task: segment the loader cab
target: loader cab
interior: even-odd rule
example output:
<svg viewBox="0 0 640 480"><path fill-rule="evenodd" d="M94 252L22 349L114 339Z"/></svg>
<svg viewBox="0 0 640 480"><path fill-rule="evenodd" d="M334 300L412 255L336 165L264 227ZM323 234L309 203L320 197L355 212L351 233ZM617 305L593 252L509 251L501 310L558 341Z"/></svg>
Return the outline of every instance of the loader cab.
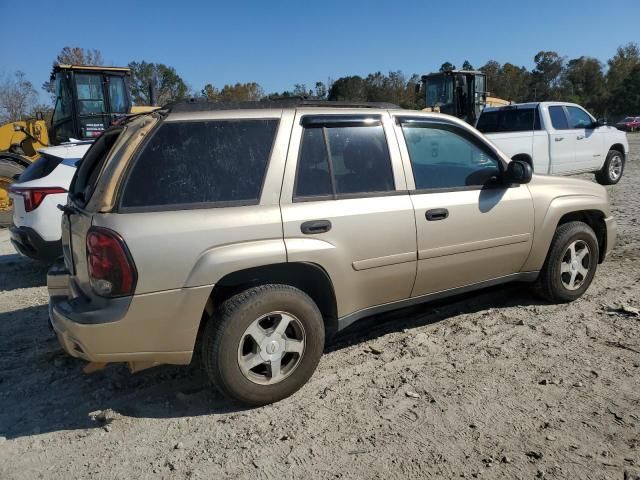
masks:
<svg viewBox="0 0 640 480"><path fill-rule="evenodd" d="M50 132L50 138L53 144L58 144L74 140L90 140L98 136L107 128L119 119L130 112L132 104L127 83L127 78L130 74L129 68L92 66L56 65L53 70L51 77L54 86L55 102Z"/></svg>
<svg viewBox="0 0 640 480"><path fill-rule="evenodd" d="M427 75L423 75L417 89L418 95L423 96L427 110L448 114L464 120L473 125L479 116L486 103L486 75L480 71L464 70L450 70Z"/></svg>

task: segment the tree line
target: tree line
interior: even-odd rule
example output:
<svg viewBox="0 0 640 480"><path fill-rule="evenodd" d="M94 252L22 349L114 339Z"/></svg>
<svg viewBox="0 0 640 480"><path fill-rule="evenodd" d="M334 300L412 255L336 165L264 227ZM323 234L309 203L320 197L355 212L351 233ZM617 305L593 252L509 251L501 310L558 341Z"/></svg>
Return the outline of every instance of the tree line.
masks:
<svg viewBox="0 0 640 480"><path fill-rule="evenodd" d="M477 69L487 75L487 88L490 95L515 102L555 100L581 104L596 115L609 117L613 120L625 115L640 115L640 47L632 42L618 48L614 55L604 63L594 57L586 56L569 59L554 51L540 51L534 56L532 69L507 62L503 64L491 59ZM294 84L291 90L266 93L258 82L228 84L218 87L209 82L198 90L189 86L173 66L141 60L128 63L132 73L129 82L134 104L149 105L155 95L155 104L160 105L185 98L199 97L214 101L251 101L269 98L298 97L325 100L364 102L387 102L411 109L419 109L425 107L423 99L415 95L415 87L421 77L417 74L406 75L402 71L376 72L364 76L353 75L316 82L311 88L303 83ZM37 91L21 71L0 80L0 122L12 121L34 115L36 111L50 114L55 97L49 105L39 104ZM64 47L52 64L105 65L104 58L99 50L74 47ZM456 65L448 61L441 64L440 71L456 69ZM41 87L53 95L53 85L46 81ZM466 59L461 68L467 70L475 69Z"/></svg>

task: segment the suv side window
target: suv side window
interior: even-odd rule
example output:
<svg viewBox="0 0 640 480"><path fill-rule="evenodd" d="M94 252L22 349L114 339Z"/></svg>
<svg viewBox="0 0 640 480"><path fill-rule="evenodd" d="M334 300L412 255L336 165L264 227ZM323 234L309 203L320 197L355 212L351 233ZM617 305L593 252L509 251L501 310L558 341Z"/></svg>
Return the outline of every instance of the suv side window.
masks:
<svg viewBox="0 0 640 480"><path fill-rule="evenodd" d="M571 124L571 128L576 129L582 128L586 128L590 127L593 123L591 118L585 111L578 107L568 106L567 108Z"/></svg>
<svg viewBox="0 0 640 480"><path fill-rule="evenodd" d="M490 150L482 145L458 127L441 124L437 124L418 122L402 122L402 129L411 161L416 189L433 189L471 187L480 187L496 181L501 176L501 165Z"/></svg>
<svg viewBox="0 0 640 480"><path fill-rule="evenodd" d="M137 158L125 186L121 207L146 208L155 207L161 210L187 208L197 205L204 206L221 206L258 204L267 166L279 120L271 119L248 119L242 120L182 121L165 123L153 135Z"/></svg>
<svg viewBox="0 0 640 480"><path fill-rule="evenodd" d="M549 106L549 112L553 128L557 130L564 130L569 129L568 121L565 114L564 107L560 106Z"/></svg>
<svg viewBox="0 0 640 480"><path fill-rule="evenodd" d="M367 124L360 120L332 123L328 119L325 124L319 116L316 123L307 123L304 129L297 169L294 197L320 197L339 198L343 195L354 195L387 192L395 189L388 147L383 128L379 121Z"/></svg>

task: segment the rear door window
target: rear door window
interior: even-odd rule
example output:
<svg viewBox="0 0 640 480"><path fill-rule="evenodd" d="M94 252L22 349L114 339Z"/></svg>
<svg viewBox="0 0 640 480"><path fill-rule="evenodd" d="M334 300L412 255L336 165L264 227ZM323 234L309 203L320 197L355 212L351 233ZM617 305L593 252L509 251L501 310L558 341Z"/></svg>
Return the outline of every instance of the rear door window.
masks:
<svg viewBox="0 0 640 480"><path fill-rule="evenodd" d="M537 108L508 108L483 112L478 120L477 129L483 133L498 133L540 130L541 128L539 116L537 113Z"/></svg>
<svg viewBox="0 0 640 480"><path fill-rule="evenodd" d="M379 121L367 122L363 119L336 119L335 123L318 117L316 123L305 125L298 165L294 195L298 198L324 196L336 198L352 195L365 195L393 191L395 187L388 147L383 127Z"/></svg>
<svg viewBox="0 0 640 480"><path fill-rule="evenodd" d="M551 119L552 125L555 130L564 130L569 129L569 125L567 119L563 106L549 106L549 112Z"/></svg>
<svg viewBox="0 0 640 480"><path fill-rule="evenodd" d="M269 158L278 125L277 119L250 119L245 120L226 120L170 122L162 125L150 139L136 160L128 179L122 197L121 206L125 208L172 209L258 204Z"/></svg>
<svg viewBox="0 0 640 480"><path fill-rule="evenodd" d="M62 162L62 158L44 155L29 165L25 171L20 175L19 182L25 182L42 178L47 176Z"/></svg>

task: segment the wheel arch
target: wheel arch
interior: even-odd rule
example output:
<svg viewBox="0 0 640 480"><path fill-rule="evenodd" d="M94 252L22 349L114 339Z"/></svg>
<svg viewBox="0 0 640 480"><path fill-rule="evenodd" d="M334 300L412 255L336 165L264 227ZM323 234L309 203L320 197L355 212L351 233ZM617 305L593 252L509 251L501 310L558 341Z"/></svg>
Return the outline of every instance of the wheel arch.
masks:
<svg viewBox="0 0 640 480"><path fill-rule="evenodd" d="M205 325L217 306L238 293L253 287L266 284L285 284L299 289L308 295L317 305L322 315L325 325L326 337L330 338L337 330L337 305L333 283L328 273L319 264L304 262L281 262L242 269L226 274L218 280L211 292L203 313L198 332L196 344L198 344Z"/></svg>
<svg viewBox="0 0 640 480"><path fill-rule="evenodd" d="M549 205L546 214L540 223L536 223L533 244L530 254L523 267L522 271L537 271L542 268L550 248L555 232L560 225L572 221L582 221L590 226L596 234L600 251L599 256L599 262L603 262L607 247L606 242L607 236L605 218L610 215L608 205L600 197L588 195L572 195L555 198Z"/></svg>
<svg viewBox="0 0 640 480"><path fill-rule="evenodd" d="M609 149L610 150L614 150L620 152L623 156L624 158L625 154L625 150L624 145L620 143L615 143L617 144L613 144Z"/></svg>
<svg viewBox="0 0 640 480"><path fill-rule="evenodd" d="M607 239L605 219L605 214L599 210L580 210L564 214L559 220L556 229L562 225L574 221L579 221L585 223L591 227L595 234L598 242L599 254L598 263L603 263L607 248Z"/></svg>

